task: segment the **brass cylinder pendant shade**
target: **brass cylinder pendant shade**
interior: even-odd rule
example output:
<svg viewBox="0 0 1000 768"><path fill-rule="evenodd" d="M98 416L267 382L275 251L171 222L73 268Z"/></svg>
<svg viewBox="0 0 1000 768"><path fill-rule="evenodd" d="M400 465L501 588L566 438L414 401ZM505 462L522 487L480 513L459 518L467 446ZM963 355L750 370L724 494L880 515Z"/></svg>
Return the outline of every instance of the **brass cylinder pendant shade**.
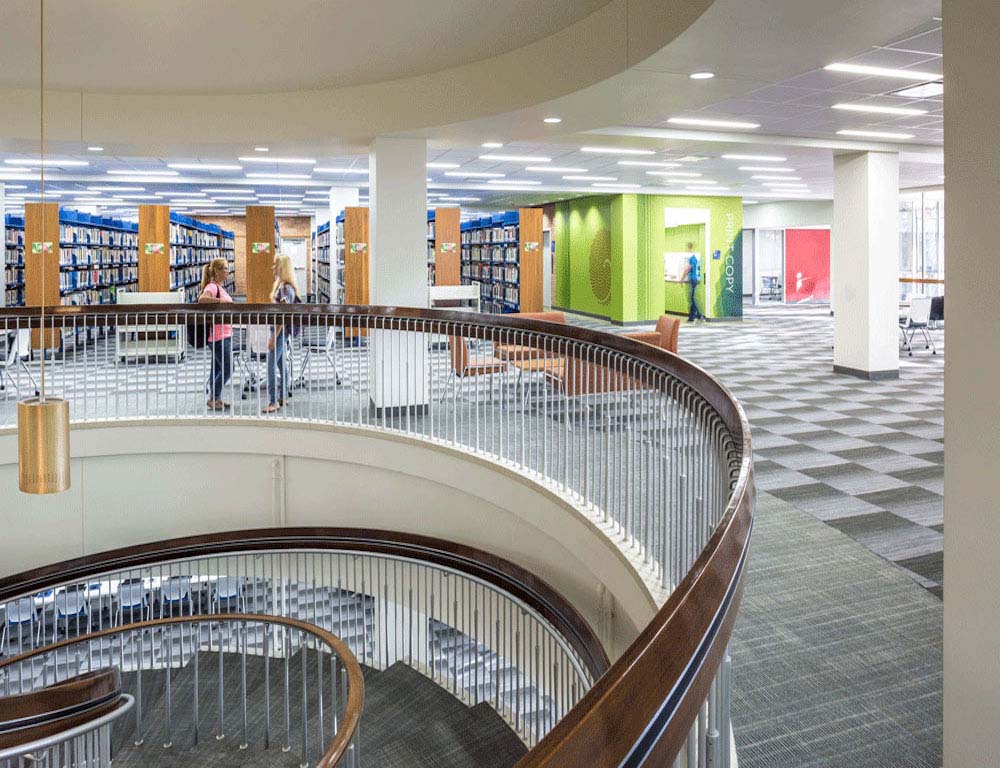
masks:
<svg viewBox="0 0 1000 768"><path fill-rule="evenodd" d="M67 491L70 486L70 430L68 401L60 398L32 398L18 402L18 431L19 487L22 492L36 494L52 494Z"/></svg>

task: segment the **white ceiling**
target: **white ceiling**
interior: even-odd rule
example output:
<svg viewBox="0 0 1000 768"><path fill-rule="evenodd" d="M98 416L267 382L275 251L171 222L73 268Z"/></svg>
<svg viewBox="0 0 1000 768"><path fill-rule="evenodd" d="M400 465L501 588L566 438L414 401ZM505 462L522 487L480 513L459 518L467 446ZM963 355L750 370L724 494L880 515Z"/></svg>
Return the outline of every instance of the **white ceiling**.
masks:
<svg viewBox="0 0 1000 768"><path fill-rule="evenodd" d="M720 90L718 80L690 81L684 73L669 76L683 81L689 103L701 105L675 111L670 95L650 92L645 119L627 120L629 109L607 112L621 122L591 131L574 129L577 123L569 112L564 118L572 127L542 125L541 116L560 113L555 102L509 120L479 121L430 134L428 161L459 165L458 169L428 168L430 203L443 196L460 198L463 208L493 210L574 196L622 191L688 194L727 194L760 201L780 199L829 199L832 195L833 151L877 148L901 151L901 188L942 185L943 177L942 129L943 98L904 99L890 92L915 83L881 77L864 77L827 71L814 65L797 74L763 85L757 79L729 79ZM60 200L70 205L72 191L89 192L88 186L145 186L141 193L170 200L170 192L230 189L238 193L206 192L202 200L217 200L219 212L239 212L244 202L224 199L254 192L247 202L279 202L326 218L327 205L321 191L332 186L358 186L366 193L364 174L317 172L314 167L358 170L367 167L367 156L298 146L295 153L317 160L315 167L240 163L238 156L254 155L252 146L182 156L132 157L113 151L89 154L79 142L50 143L48 155L90 162L83 168L50 169L48 188L64 191ZM825 63L836 61L937 72L942 69L940 22L928 15L923 22L860 52L848 47L823 53ZM132 180L106 173L111 170L165 170L174 162L230 163L244 166L242 171L180 171L177 178ZM761 124L754 130L711 131L682 128L665 121L670 116L744 120ZM838 111L832 105L846 103L920 108L927 114L907 117ZM842 128L912 133L913 139L891 143L837 136ZM622 156L582 152L587 145L640 148L654 152L647 156ZM112 200L114 192L100 192L107 200L107 211L123 216L148 199ZM8 190L7 210L16 210L19 193L38 193L37 175L29 174L19 182L26 188ZM281 181L246 178L245 172L306 173L309 179ZM549 162L489 160L480 157L486 153L547 157ZM726 154L765 155L786 158L778 163L725 159ZM485 178L446 175L466 172L503 174L502 182L514 182L512 189ZM547 173L527 167L576 167L584 172ZM633 161L677 163L676 167L642 167L620 162ZM504 142L502 149L482 149L479 143L492 140ZM607 181L562 178L576 175L608 177ZM530 121L529 140L515 126ZM663 176L648 171L689 174L697 176ZM273 147L270 158L289 152ZM207 210L190 201L188 211ZM677 43L695 47L682 34ZM743 170L777 167L788 171ZM32 155L4 153L6 159ZM922 1L930 10L940 7Z"/></svg>
<svg viewBox="0 0 1000 768"><path fill-rule="evenodd" d="M167 2L124 0L50 0L46 7L45 30L48 87L59 90L142 93L244 93L351 86L425 74L491 58L545 38L578 22L611 0L429 0L174 0ZM38 87L38 0L4 0L0 5L0 84L21 88Z"/></svg>

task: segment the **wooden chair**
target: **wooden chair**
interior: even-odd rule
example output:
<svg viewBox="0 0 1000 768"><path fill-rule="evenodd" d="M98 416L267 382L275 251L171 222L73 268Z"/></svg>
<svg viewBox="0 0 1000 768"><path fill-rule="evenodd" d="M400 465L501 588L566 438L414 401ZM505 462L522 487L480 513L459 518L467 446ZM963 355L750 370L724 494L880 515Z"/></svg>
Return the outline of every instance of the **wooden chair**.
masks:
<svg viewBox="0 0 1000 768"><path fill-rule="evenodd" d="M443 402L453 388L457 387L456 396L459 395L466 379L481 376L504 375L507 370L507 363L490 356L472 354L469 349L467 337L449 336L451 373L441 398Z"/></svg>

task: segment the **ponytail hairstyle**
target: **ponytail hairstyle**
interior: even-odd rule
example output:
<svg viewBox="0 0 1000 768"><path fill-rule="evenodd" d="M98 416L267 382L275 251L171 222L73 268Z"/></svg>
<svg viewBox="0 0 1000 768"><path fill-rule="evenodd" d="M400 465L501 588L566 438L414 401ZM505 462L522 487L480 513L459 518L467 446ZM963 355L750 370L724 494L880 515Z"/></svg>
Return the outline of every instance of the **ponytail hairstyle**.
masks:
<svg viewBox="0 0 1000 768"><path fill-rule="evenodd" d="M228 266L226 259L220 257L213 259L204 266L200 286L199 293L203 292L209 283L217 280L217 276L223 268Z"/></svg>

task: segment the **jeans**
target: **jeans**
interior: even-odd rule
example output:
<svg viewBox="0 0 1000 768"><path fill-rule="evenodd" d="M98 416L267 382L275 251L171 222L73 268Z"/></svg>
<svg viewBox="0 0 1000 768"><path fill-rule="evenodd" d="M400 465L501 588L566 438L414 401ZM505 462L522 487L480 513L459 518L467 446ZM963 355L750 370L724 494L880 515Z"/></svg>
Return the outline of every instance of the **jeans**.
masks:
<svg viewBox="0 0 1000 768"><path fill-rule="evenodd" d="M693 282L689 282L689 313L688 320L692 321L696 319L705 319L698 307L696 297L696 291L699 283Z"/></svg>
<svg viewBox="0 0 1000 768"><path fill-rule="evenodd" d="M208 384L212 399L221 400L224 386L229 380L232 374L232 337L211 342L212 356L211 371Z"/></svg>
<svg viewBox="0 0 1000 768"><path fill-rule="evenodd" d="M287 352L288 342L284 330L277 332L274 344L274 350L267 353L267 384L269 403L276 404L279 400L283 402L287 397L290 386L290 370Z"/></svg>

